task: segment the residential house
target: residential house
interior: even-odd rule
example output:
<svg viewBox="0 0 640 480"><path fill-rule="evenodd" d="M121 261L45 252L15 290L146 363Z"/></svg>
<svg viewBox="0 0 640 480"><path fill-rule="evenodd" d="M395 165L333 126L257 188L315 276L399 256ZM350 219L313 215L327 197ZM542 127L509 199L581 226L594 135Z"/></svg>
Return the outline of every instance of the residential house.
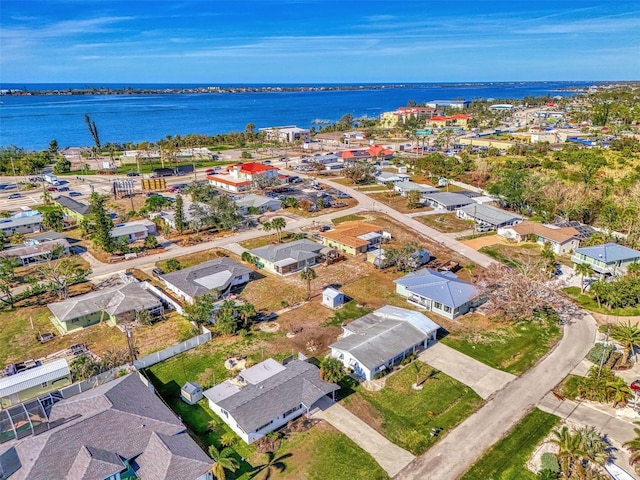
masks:
<svg viewBox="0 0 640 480"><path fill-rule="evenodd" d="M424 268L410 273L394 281L396 285L396 293L407 298L408 303L415 305L428 311L432 311L450 319L455 318L470 311L478 298L479 292L477 288L470 283L459 279L453 272L439 272L428 268Z"/></svg>
<svg viewBox="0 0 640 480"><path fill-rule="evenodd" d="M297 141L304 143L310 143L310 130L291 125L289 126L283 126L260 128L259 131L265 133L267 140L274 140L285 143L294 143Z"/></svg>
<svg viewBox="0 0 640 480"><path fill-rule="evenodd" d="M55 198L54 200L57 204L61 206L64 214L73 218L78 222L84 219L89 213L89 206L83 203L78 201L71 197L62 195Z"/></svg>
<svg viewBox="0 0 640 480"><path fill-rule="evenodd" d="M504 227L516 225L524 221L523 217L495 207L483 204L479 204L475 203L460 208L456 210L456 216L462 219L471 220L480 225L485 226L489 226L493 230Z"/></svg>
<svg viewBox="0 0 640 480"><path fill-rule="evenodd" d="M376 376L390 371L396 365L408 356L423 350L436 342L436 335L440 326L419 312L387 305L370 313L343 326L342 338L330 346L332 356L340 360L346 368L352 369L355 374L366 380L373 380Z"/></svg>
<svg viewBox="0 0 640 480"><path fill-rule="evenodd" d="M422 197L427 194L431 194L439 192L439 188L428 186L429 185L418 184L411 181L405 181L401 182L395 183L394 187L394 191L404 197L406 196L409 191L418 191Z"/></svg>
<svg viewBox="0 0 640 480"><path fill-rule="evenodd" d="M579 248L574 251L571 260L577 264L589 264L595 272L603 274L609 274L616 275L625 273L628 266L634 263L640 263L640 251L635 250L615 243L609 243L601 245Z"/></svg>
<svg viewBox="0 0 640 480"><path fill-rule="evenodd" d="M304 414L308 415L311 409L324 397L333 393L339 389L337 385L321 380L318 367L301 360L295 360L283 365L272 359L268 359L243 371L235 378L227 380L204 392L204 396L208 399L209 407L236 433L248 444L250 444Z"/></svg>
<svg viewBox="0 0 640 480"><path fill-rule="evenodd" d="M338 154L344 162L357 161L367 161L372 159L379 160L388 160L392 158L394 154L393 150L377 145L373 145L366 149L351 149L338 152Z"/></svg>
<svg viewBox="0 0 640 480"><path fill-rule="evenodd" d="M554 253L560 255L574 251L579 247L580 243L579 234L578 230L572 227L559 227L552 225L547 225L535 222L527 221L514 226L506 226L498 229L498 234L504 238L518 242L526 241L532 239L537 243L541 245L550 244Z"/></svg>
<svg viewBox="0 0 640 480"><path fill-rule="evenodd" d="M104 321L113 326L119 323L132 321L136 320L137 312L143 310L149 311L153 317L163 316L164 311L162 302L145 288L141 282L134 282L118 286L95 291L69 298L65 300L47 305L53 316L51 320L61 333L66 334Z"/></svg>
<svg viewBox="0 0 640 480"><path fill-rule="evenodd" d="M117 241L125 241L129 243L145 239L149 234L153 235L157 234L155 223L149 220L141 220L137 221L133 221L118 225L110 231L110 236Z"/></svg>
<svg viewBox="0 0 640 480"><path fill-rule="evenodd" d="M469 197L460 193L446 192L440 192L436 193L430 193L423 195L426 204L436 209L441 209L451 211L453 211L465 206L473 204L475 202Z"/></svg>
<svg viewBox="0 0 640 480"><path fill-rule="evenodd" d="M228 174L216 174L206 175L210 185L223 190L237 193L247 191L251 189L254 181L258 176L263 175L268 177L279 178L278 169L272 166L259 163L249 162L227 166Z"/></svg>
<svg viewBox="0 0 640 480"><path fill-rule="evenodd" d="M368 223L355 221L357 222L345 222L336 226L331 230L319 234L322 239L324 245L337 249L338 251L352 255L365 254L368 250L381 243L384 233L382 227Z"/></svg>
<svg viewBox="0 0 640 480"><path fill-rule="evenodd" d="M410 107L406 106L404 107L400 107L394 111L384 112L380 114L381 126L384 128L392 128L399 125L403 125L410 121L431 117L434 113L436 108L421 106Z"/></svg>
<svg viewBox="0 0 640 480"><path fill-rule="evenodd" d="M16 259L21 265L26 266L34 263L38 263L57 258L62 255L69 253L70 245L66 239L62 238L57 240L45 241L37 243L27 241L24 246L13 247L3 250L3 255L7 257Z"/></svg>
<svg viewBox="0 0 640 480"><path fill-rule="evenodd" d="M0 409L7 408L53 390L61 388L71 383L71 375L68 364L66 359L60 359L38 365L32 368L26 369L17 373L0 378Z"/></svg>
<svg viewBox="0 0 640 480"><path fill-rule="evenodd" d="M449 116L433 116L427 120L427 124L434 127L454 126L463 128L467 128L469 120L471 120L472 116L468 114L457 114Z"/></svg>
<svg viewBox="0 0 640 480"><path fill-rule="evenodd" d="M27 234L37 232L43 229L42 220L42 215L38 211L31 215L23 215L21 214L15 215L9 218L4 218L0 219L0 232L6 237L11 237L14 233Z"/></svg>
<svg viewBox="0 0 640 480"><path fill-rule="evenodd" d="M207 205L201 202L192 202L184 201L183 206L183 212L184 222L187 224L188 228L194 228L194 221L196 218L194 214L194 209L198 206L204 209L208 208ZM162 220L171 228L175 230L176 229L175 218L175 209L164 209L157 212L153 212L150 214L150 218L158 218Z"/></svg>
<svg viewBox="0 0 640 480"><path fill-rule="evenodd" d="M409 181L410 177L408 174L394 173L381 171L376 174L376 182L380 184L385 185L390 182L395 184L400 183L404 183Z"/></svg>
<svg viewBox="0 0 640 480"><path fill-rule="evenodd" d="M192 267L175 271L160 276L166 288L188 303L193 304L197 297L207 294L212 294L217 298L229 292L232 287L244 284L250 281L252 270L237 263L227 257L223 257L196 265Z"/></svg>
<svg viewBox="0 0 640 480"><path fill-rule="evenodd" d="M320 244L304 239L277 245L269 245L257 248L249 251L250 254L257 259L257 265L273 273L284 275L298 271L305 267L315 265L320 257L327 248Z"/></svg>
<svg viewBox="0 0 640 480"><path fill-rule="evenodd" d="M248 214L250 209L256 209L260 213L264 213L268 211L278 211L281 207L282 201L276 198L273 198L261 195L252 194L250 193L237 198L234 201L238 208L238 212L242 215Z"/></svg>
<svg viewBox="0 0 640 480"><path fill-rule="evenodd" d="M7 421L8 428L2 432L7 441L0 446L0 475L11 480L42 480L65 479L118 480L130 479L149 480L213 480L211 469L213 462L190 437L181 421L154 393L152 385L138 373L132 373L71 397L63 399L60 393L27 403L20 412L7 412L13 419Z"/></svg>

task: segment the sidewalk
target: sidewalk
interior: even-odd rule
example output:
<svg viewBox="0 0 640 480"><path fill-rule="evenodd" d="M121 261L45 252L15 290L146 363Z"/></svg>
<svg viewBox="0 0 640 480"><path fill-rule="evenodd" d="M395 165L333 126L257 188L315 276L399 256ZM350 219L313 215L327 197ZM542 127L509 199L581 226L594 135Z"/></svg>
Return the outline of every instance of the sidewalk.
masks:
<svg viewBox="0 0 640 480"><path fill-rule="evenodd" d="M352 440L372 456L377 463L392 477L393 477L416 458L410 453L394 444L338 403L333 403L327 396L319 401L319 408L312 413L312 417L325 420Z"/></svg>

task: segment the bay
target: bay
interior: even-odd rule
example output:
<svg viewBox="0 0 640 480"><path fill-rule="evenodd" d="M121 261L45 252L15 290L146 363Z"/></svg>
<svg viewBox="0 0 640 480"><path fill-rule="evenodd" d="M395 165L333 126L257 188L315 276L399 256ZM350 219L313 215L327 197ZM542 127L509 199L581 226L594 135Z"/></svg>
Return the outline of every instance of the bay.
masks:
<svg viewBox="0 0 640 480"><path fill-rule="evenodd" d="M253 123L259 128L281 125L295 125L309 129L318 120L334 123L348 112L355 117L378 117L381 112L395 109L411 100L421 103L433 100L463 99L518 99L533 95L569 96L573 94L570 88L586 88L596 82L516 82L512 83L388 85L383 88L364 88L352 90L299 91L287 92L270 91L260 92L189 94L184 93L131 95L64 95L0 96L0 147L12 145L29 150L41 150L47 148L50 141L56 139L60 147L92 145L92 140L83 117L87 113L97 125L102 143L154 142L168 135L185 135L193 133L212 135L234 131L243 131L248 123ZM9 85L3 84L2 89L25 88L29 91L75 88L85 88L87 85ZM126 88L187 88L207 85L163 85L102 85L114 89Z"/></svg>

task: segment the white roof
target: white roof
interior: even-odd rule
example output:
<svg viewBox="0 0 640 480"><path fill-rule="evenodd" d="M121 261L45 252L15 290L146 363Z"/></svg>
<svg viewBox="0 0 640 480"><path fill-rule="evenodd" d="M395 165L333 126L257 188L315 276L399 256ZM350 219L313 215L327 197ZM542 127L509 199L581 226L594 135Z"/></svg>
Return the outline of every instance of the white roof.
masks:
<svg viewBox="0 0 640 480"><path fill-rule="evenodd" d="M39 385L43 383L62 378L70 374L69 366L66 359L61 359L12 375L0 379L0 399Z"/></svg>
<svg viewBox="0 0 640 480"><path fill-rule="evenodd" d="M273 359L270 358L241 372L239 376L247 383L255 385L276 374L285 370L284 366Z"/></svg>
<svg viewBox="0 0 640 480"><path fill-rule="evenodd" d="M324 295L330 298L335 298L343 294L342 293L342 292L334 288L330 287L324 289L323 294Z"/></svg>

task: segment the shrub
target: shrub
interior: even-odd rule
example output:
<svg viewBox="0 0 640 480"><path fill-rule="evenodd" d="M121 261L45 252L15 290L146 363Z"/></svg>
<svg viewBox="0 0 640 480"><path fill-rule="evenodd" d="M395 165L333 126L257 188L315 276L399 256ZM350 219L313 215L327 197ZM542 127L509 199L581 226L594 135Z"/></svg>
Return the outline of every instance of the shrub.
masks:
<svg viewBox="0 0 640 480"><path fill-rule="evenodd" d="M544 452L541 457L541 470L548 470L556 474L560 472L560 467L556 455L550 452Z"/></svg>
<svg viewBox="0 0 640 480"><path fill-rule="evenodd" d="M595 364L599 365L601 361L605 363L608 361L612 352L615 351L615 346L610 344L606 346L601 343L596 343L592 349L589 352L587 356L588 360ZM604 355L604 361L603 358L603 353Z"/></svg>
<svg viewBox="0 0 640 480"><path fill-rule="evenodd" d="M414 353L412 354L407 356L401 361L401 365L407 365L414 361L417 357L418 356Z"/></svg>
<svg viewBox="0 0 640 480"><path fill-rule="evenodd" d="M619 352L616 351L611 353L608 359L604 365L609 368L614 369L616 369L620 367L624 364L623 359L623 354Z"/></svg>
<svg viewBox="0 0 640 480"><path fill-rule="evenodd" d="M153 235L148 235L144 240L144 247L150 249L157 248L158 246L158 242L157 237Z"/></svg>
<svg viewBox="0 0 640 480"><path fill-rule="evenodd" d="M166 261L165 265L165 269L168 273L176 271L181 269L182 267L180 263L177 259L173 258L171 258Z"/></svg>

